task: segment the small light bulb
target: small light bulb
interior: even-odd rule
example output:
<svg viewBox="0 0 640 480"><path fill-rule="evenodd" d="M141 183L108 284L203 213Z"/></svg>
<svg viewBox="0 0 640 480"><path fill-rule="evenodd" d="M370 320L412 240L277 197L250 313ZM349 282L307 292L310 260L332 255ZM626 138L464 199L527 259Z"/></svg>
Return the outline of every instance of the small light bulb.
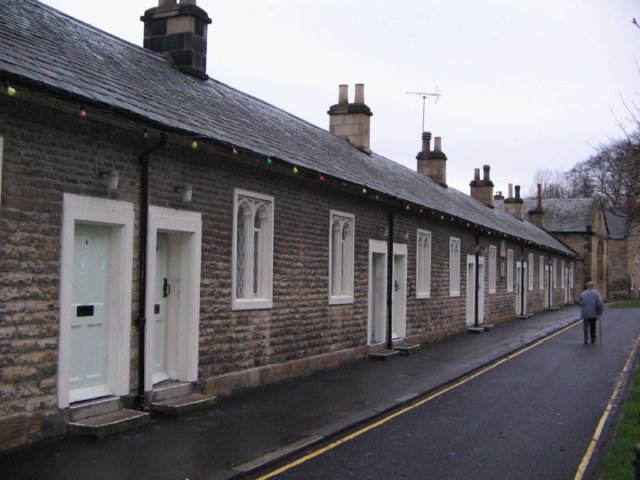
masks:
<svg viewBox="0 0 640 480"><path fill-rule="evenodd" d="M16 95L17 92L16 91L14 87L10 86L7 87L7 92L8 96L12 97Z"/></svg>
<svg viewBox="0 0 640 480"><path fill-rule="evenodd" d="M191 148L193 149L197 149L198 147L198 142L194 139L191 144Z"/></svg>
<svg viewBox="0 0 640 480"><path fill-rule="evenodd" d="M298 174L299 173L299 169L298 168L294 166L292 170L294 174Z"/></svg>
<svg viewBox="0 0 640 480"><path fill-rule="evenodd" d="M269 157L266 158L266 163L269 165L271 165L273 162L271 158Z"/></svg>
<svg viewBox="0 0 640 480"><path fill-rule="evenodd" d="M82 109L81 109L79 113L79 117L82 119L85 119L87 117L87 113L86 110Z"/></svg>
<svg viewBox="0 0 640 480"><path fill-rule="evenodd" d="M319 175L319 180L320 182L324 182L325 181L325 177L323 175Z"/></svg>

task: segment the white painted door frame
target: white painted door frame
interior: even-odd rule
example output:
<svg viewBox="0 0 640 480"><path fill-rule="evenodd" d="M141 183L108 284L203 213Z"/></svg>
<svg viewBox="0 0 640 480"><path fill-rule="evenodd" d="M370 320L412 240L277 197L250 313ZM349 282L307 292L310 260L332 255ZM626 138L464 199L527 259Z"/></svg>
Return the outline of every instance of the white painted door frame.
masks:
<svg viewBox="0 0 640 480"><path fill-rule="evenodd" d="M156 252L156 246L158 233L167 233L169 240L169 276L175 298L168 306L166 354L167 368L170 377L183 382L193 382L198 380L199 329L202 226L201 213L150 206L147 241L147 252ZM145 340L145 392L153 389L153 367L155 330L155 322L147 320ZM147 260L146 285L146 319L154 318L154 307L156 303L156 255L148 255Z"/></svg>
<svg viewBox="0 0 640 480"><path fill-rule="evenodd" d="M386 300L387 284L387 242L369 239L368 269L368 310L367 333L367 344L372 345L383 344L386 340L386 329L387 325L386 318L386 308L387 304Z"/></svg>
<svg viewBox="0 0 640 480"><path fill-rule="evenodd" d="M475 255L467 255L467 282L466 287L467 291L466 298L466 322L467 326L471 326L475 325L475 307L476 276L475 274L476 262ZM485 290L485 260L483 256L478 256L478 263L478 324L483 324L485 320L484 302Z"/></svg>
<svg viewBox="0 0 640 480"><path fill-rule="evenodd" d="M400 340L406 338L406 322L407 286L407 245L394 243L393 260L393 279L392 302L392 340Z"/></svg>
<svg viewBox="0 0 640 480"><path fill-rule="evenodd" d="M65 408L78 399L71 395L70 379L71 369L71 331L73 283L75 250L75 224L90 224L109 227L111 232L109 282L111 286L108 293L109 310L107 321L107 385L110 392L120 397L129 394L130 358L130 341L132 306L132 280L134 209L132 203L76 195L65 193L63 196L62 211L60 271L60 325L58 355L57 398L59 408Z"/></svg>

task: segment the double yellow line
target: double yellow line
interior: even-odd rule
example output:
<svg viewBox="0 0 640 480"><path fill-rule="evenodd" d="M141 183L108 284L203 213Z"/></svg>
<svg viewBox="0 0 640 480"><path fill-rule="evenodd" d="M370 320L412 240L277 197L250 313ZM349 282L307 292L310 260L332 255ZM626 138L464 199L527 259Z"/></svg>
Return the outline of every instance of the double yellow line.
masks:
<svg viewBox="0 0 640 480"><path fill-rule="evenodd" d="M392 420L437 398L454 389L459 387L516 357L561 334L576 326L580 322L576 322L555 332L494 362L427 396L387 415L372 423L298 459L256 479L259 480L267 480L283 473L325 453L370 431L379 427ZM582 463L587 464L590 457L585 456ZM578 480L583 478L577 474L574 480ZM629 365L629 359L625 368L626 370ZM610 411L610 405L606 408ZM592 440L592 444L595 445L595 441ZM602 418L600 423L604 424ZM616 392L614 391L613 399ZM591 452L593 451L590 445Z"/></svg>

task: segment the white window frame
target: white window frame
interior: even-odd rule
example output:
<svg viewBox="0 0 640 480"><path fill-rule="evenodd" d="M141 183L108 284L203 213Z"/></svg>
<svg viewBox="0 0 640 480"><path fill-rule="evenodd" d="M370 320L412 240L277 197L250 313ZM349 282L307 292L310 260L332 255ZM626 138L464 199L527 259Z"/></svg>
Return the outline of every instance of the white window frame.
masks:
<svg viewBox="0 0 640 480"><path fill-rule="evenodd" d="M354 302L354 260L355 255L354 251L355 239L355 214L332 210L330 212L329 235L329 305L349 304ZM338 225L340 234L339 239L335 234L334 229L334 225Z"/></svg>
<svg viewBox="0 0 640 480"><path fill-rule="evenodd" d="M489 294L496 294L497 274L497 246L491 244L488 251L488 259L489 267L488 265L489 273Z"/></svg>
<svg viewBox="0 0 640 480"><path fill-rule="evenodd" d="M566 264L564 260L561 261L560 279L561 289L565 290L565 279L566 281L565 272Z"/></svg>
<svg viewBox="0 0 640 480"><path fill-rule="evenodd" d="M544 280L545 272L545 258L542 254L539 258L539 290L542 291L544 290L544 286L545 278Z"/></svg>
<svg viewBox="0 0 640 480"><path fill-rule="evenodd" d="M232 269L232 310L272 309L273 271L274 197L240 189L234 189L233 220ZM238 251L239 234L238 214L241 207L247 210L245 217L244 229L250 232L244 234L245 239L244 250L241 257ZM243 296L238 296L238 265L239 257L245 259L243 273L244 282ZM260 220L267 224L261 224L260 229L256 232L254 224L257 214L263 215ZM255 249L255 238L258 234L259 246L257 252ZM254 260L257 256L259 260L258 266L254 265ZM257 270L257 281L254 279Z"/></svg>
<svg viewBox="0 0 640 480"><path fill-rule="evenodd" d="M535 261L535 257L533 253L529 253L528 258L528 276L529 274L528 283L528 290L533 292L534 288L534 284L535 270L534 265Z"/></svg>
<svg viewBox="0 0 640 480"><path fill-rule="evenodd" d="M416 253L416 299L425 299L431 297L431 275L432 253L432 236L430 231L419 229L417 230Z"/></svg>
<svg viewBox="0 0 640 480"><path fill-rule="evenodd" d="M507 270L506 274L507 278L507 292L510 293L514 291L514 251L511 249L507 249Z"/></svg>
<svg viewBox="0 0 640 480"><path fill-rule="evenodd" d="M555 257L552 261L552 287L553 289L557 289L558 272L557 271L557 260Z"/></svg>
<svg viewBox="0 0 640 480"><path fill-rule="evenodd" d="M461 243L459 238L454 237L450 237L449 260L449 289L450 297L460 297L460 279L461 257Z"/></svg>

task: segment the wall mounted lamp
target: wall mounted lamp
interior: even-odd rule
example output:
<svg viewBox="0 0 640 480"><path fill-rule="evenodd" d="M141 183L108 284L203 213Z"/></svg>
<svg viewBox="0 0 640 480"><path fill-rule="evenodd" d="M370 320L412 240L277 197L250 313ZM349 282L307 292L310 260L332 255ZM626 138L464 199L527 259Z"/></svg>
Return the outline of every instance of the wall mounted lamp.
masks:
<svg viewBox="0 0 640 480"><path fill-rule="evenodd" d="M175 186L174 189L176 192L180 192L182 195L182 201L185 202L191 202L192 198L193 189L191 184L185 184L187 185L179 186Z"/></svg>
<svg viewBox="0 0 640 480"><path fill-rule="evenodd" d="M113 192L113 191L117 190L119 182L119 172L114 167L108 171L104 171L100 172L100 176L102 179L109 193Z"/></svg>

